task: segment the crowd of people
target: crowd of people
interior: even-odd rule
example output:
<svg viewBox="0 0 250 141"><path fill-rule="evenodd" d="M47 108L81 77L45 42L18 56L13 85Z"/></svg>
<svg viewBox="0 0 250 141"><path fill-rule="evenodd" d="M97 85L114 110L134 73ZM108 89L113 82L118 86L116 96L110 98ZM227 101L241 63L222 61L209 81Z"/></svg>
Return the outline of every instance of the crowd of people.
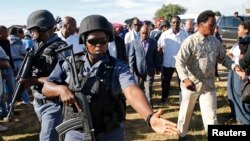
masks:
<svg viewBox="0 0 250 141"><path fill-rule="evenodd" d="M216 63L220 63L230 70L228 78L228 97L233 117L241 124L250 124L250 105L240 101L240 85L249 73L247 61L248 49L241 49L241 41L250 36L250 23L242 21L238 29L239 40L228 53L222 45L222 40L216 23L215 12L207 10L200 13L195 24L191 19L187 19L183 25L179 16L173 15L170 20L162 19L155 22L143 21L136 17L126 21L126 26L111 23L102 15L89 15L82 20L78 29L76 19L70 16L55 18L49 10L38 10L31 13L27 18L27 24L24 29L13 26L9 29L3 25L0 25L0 112L1 119L8 114L13 93L17 83L21 83L25 89L18 98L26 105L32 104L41 124L41 129L39 137L40 141L55 141L59 140L56 127L71 118L75 118L76 113L85 112L74 94L76 90L74 84L75 79L72 75L71 65L62 57L56 53L56 50L73 44L73 52L81 88L80 92L87 97L93 127L95 132L90 137L100 141L111 140L124 141L124 123L126 112L126 101L132 106L155 132L170 135L178 135L181 141L187 140L187 134L195 103L199 99L200 108L205 131L209 130L208 125L218 124L216 111L217 107L217 99L215 81L219 77ZM170 88L172 77L175 72L178 76L180 108L177 123L161 118L163 110L153 111L155 104L152 99L154 78L156 74L161 74L161 104L167 105L170 92ZM20 82L16 82L15 78L21 67L26 53L33 49L35 53L32 65L32 71L28 78ZM86 129L83 127L67 131L63 137L67 141L79 141L89 138ZM62 54L67 58L72 59L72 53L66 49ZM7 131L7 127L0 125L0 131ZM35 98L31 103L30 94Z"/></svg>

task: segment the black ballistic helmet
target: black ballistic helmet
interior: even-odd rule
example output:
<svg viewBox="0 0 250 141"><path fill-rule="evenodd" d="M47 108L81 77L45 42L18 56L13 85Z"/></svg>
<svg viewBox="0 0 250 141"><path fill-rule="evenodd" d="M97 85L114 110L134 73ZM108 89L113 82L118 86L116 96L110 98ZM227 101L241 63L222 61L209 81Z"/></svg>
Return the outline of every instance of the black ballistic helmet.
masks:
<svg viewBox="0 0 250 141"><path fill-rule="evenodd" d="M42 31L44 31L48 30L48 29L53 27L56 23L56 22L53 15L47 10L38 10L33 12L28 16L27 23L27 28L28 30L32 28L37 27Z"/></svg>
<svg viewBox="0 0 250 141"><path fill-rule="evenodd" d="M108 21L104 16L98 15L92 15L85 17L81 22L79 32L79 43L82 44L86 41L83 40L86 39L87 34L92 31L102 31L106 33L109 37L109 42L113 41L113 36L112 29L113 31L112 27Z"/></svg>

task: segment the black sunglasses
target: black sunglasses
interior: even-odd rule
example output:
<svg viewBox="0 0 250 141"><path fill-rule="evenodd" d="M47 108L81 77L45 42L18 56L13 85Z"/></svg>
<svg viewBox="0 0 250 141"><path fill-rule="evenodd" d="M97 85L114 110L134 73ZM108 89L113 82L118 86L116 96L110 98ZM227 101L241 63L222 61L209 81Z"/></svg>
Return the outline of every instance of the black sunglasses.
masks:
<svg viewBox="0 0 250 141"><path fill-rule="evenodd" d="M99 44L104 45L108 42L108 38L96 38L92 39L87 39L87 42L90 44L95 46L95 45Z"/></svg>

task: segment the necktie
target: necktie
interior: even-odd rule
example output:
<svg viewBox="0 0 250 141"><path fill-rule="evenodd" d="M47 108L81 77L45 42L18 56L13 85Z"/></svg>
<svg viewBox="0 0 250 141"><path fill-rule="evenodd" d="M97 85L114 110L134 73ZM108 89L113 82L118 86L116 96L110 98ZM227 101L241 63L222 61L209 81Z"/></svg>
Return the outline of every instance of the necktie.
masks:
<svg viewBox="0 0 250 141"><path fill-rule="evenodd" d="M143 46L145 53L147 50L147 41L145 40L142 41Z"/></svg>

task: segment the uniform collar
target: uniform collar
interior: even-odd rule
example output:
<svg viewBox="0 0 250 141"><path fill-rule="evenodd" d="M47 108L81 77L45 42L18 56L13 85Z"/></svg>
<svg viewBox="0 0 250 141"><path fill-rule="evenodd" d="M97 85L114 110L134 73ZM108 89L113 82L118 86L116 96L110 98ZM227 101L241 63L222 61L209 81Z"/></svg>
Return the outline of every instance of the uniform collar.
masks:
<svg viewBox="0 0 250 141"><path fill-rule="evenodd" d="M91 77L96 76L97 73L101 64L103 63L107 63L109 60L109 59L108 55L106 55L100 60L92 66L91 65L87 57L88 54L87 54L82 57L80 58L83 59L84 63L84 69L83 74L84 76L88 76Z"/></svg>
<svg viewBox="0 0 250 141"><path fill-rule="evenodd" d="M105 63L109 62L109 58L107 54L103 57L103 58L94 64L93 66L98 66L102 63L104 62ZM87 57L88 53L85 54L85 55L80 58L87 63L88 63L89 66L91 66L88 58Z"/></svg>
<svg viewBox="0 0 250 141"><path fill-rule="evenodd" d="M57 39L58 37L56 33L54 33L47 41L46 43L49 44Z"/></svg>

